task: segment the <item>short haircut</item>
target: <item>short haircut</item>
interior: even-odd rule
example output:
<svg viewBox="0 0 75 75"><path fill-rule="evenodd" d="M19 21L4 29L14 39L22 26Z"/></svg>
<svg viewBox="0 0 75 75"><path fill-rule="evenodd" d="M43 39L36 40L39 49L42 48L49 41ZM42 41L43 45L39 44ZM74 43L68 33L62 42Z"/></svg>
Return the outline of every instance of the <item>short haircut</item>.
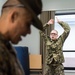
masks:
<svg viewBox="0 0 75 75"><path fill-rule="evenodd" d="M6 9L10 10L9 9L11 8L8 8L4 9L3 7L8 5L19 4L20 4L20 2L16 0L8 0L3 4L2 8L1 13L5 12Z"/></svg>

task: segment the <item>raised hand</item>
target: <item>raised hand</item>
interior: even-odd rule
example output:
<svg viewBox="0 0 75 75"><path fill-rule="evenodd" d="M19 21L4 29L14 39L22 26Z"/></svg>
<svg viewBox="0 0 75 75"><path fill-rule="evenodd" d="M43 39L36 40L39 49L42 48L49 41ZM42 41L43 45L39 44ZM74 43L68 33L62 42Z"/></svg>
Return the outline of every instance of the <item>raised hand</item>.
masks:
<svg viewBox="0 0 75 75"><path fill-rule="evenodd" d="M58 23L63 21L60 21L56 16L56 19Z"/></svg>
<svg viewBox="0 0 75 75"><path fill-rule="evenodd" d="M48 25L53 24L54 24L54 20L52 19L50 19L47 23Z"/></svg>

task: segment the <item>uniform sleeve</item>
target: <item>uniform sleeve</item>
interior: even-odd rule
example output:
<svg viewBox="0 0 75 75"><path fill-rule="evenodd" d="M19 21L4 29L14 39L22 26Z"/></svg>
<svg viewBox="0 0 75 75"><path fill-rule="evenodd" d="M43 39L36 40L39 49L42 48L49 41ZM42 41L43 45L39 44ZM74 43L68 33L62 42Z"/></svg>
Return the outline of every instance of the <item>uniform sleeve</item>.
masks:
<svg viewBox="0 0 75 75"><path fill-rule="evenodd" d="M42 37L45 41L45 42L49 39L50 39L49 35L45 34L44 32L40 31L41 38Z"/></svg>
<svg viewBox="0 0 75 75"><path fill-rule="evenodd" d="M10 75L8 73L10 69L8 69L9 67L8 58L5 51L1 46L0 48L0 75Z"/></svg>
<svg viewBox="0 0 75 75"><path fill-rule="evenodd" d="M49 25L48 24L44 24L43 27L44 31Z"/></svg>
<svg viewBox="0 0 75 75"><path fill-rule="evenodd" d="M70 32L70 28L68 24L62 21L63 22L59 22L59 23L62 27L64 30L64 31L60 36L62 40L63 43L68 36Z"/></svg>
<svg viewBox="0 0 75 75"><path fill-rule="evenodd" d="M43 29L44 31L40 31L41 38L42 37L45 41L45 42L49 39L50 39L49 35L45 34L45 30L45 28L46 30L49 25L48 24L44 24L43 27Z"/></svg>

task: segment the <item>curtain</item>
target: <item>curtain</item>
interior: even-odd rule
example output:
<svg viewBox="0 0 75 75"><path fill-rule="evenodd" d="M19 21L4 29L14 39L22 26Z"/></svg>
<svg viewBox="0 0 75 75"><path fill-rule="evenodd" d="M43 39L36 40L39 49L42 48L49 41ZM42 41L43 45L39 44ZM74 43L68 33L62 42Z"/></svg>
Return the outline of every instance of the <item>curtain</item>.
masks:
<svg viewBox="0 0 75 75"><path fill-rule="evenodd" d="M54 19L55 17L55 11L43 11L41 15L40 16L41 22L42 20L43 25L49 21L50 19ZM44 68L45 55L46 51L46 47L44 46L46 46L43 39L42 38L40 34L40 53L42 56L42 63ZM50 35L50 32L53 28L54 30L54 25L52 25L48 26L48 27L45 31L46 34L49 35Z"/></svg>

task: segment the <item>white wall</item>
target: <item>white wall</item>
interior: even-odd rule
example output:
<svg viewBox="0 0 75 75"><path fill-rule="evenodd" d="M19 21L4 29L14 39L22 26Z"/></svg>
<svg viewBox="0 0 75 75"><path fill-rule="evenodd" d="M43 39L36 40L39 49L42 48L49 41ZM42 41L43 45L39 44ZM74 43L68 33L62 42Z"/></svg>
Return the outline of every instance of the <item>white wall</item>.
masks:
<svg viewBox="0 0 75 75"><path fill-rule="evenodd" d="M65 70L65 75L75 75L75 70Z"/></svg>
<svg viewBox="0 0 75 75"><path fill-rule="evenodd" d="M0 0L0 12L2 8L2 6L5 2L6 1L8 0ZM1 16L1 11L0 14Z"/></svg>
<svg viewBox="0 0 75 75"><path fill-rule="evenodd" d="M75 0L42 0L43 2L43 10L45 11L52 10L50 11L55 10L66 10L70 9L68 10L75 9Z"/></svg>

